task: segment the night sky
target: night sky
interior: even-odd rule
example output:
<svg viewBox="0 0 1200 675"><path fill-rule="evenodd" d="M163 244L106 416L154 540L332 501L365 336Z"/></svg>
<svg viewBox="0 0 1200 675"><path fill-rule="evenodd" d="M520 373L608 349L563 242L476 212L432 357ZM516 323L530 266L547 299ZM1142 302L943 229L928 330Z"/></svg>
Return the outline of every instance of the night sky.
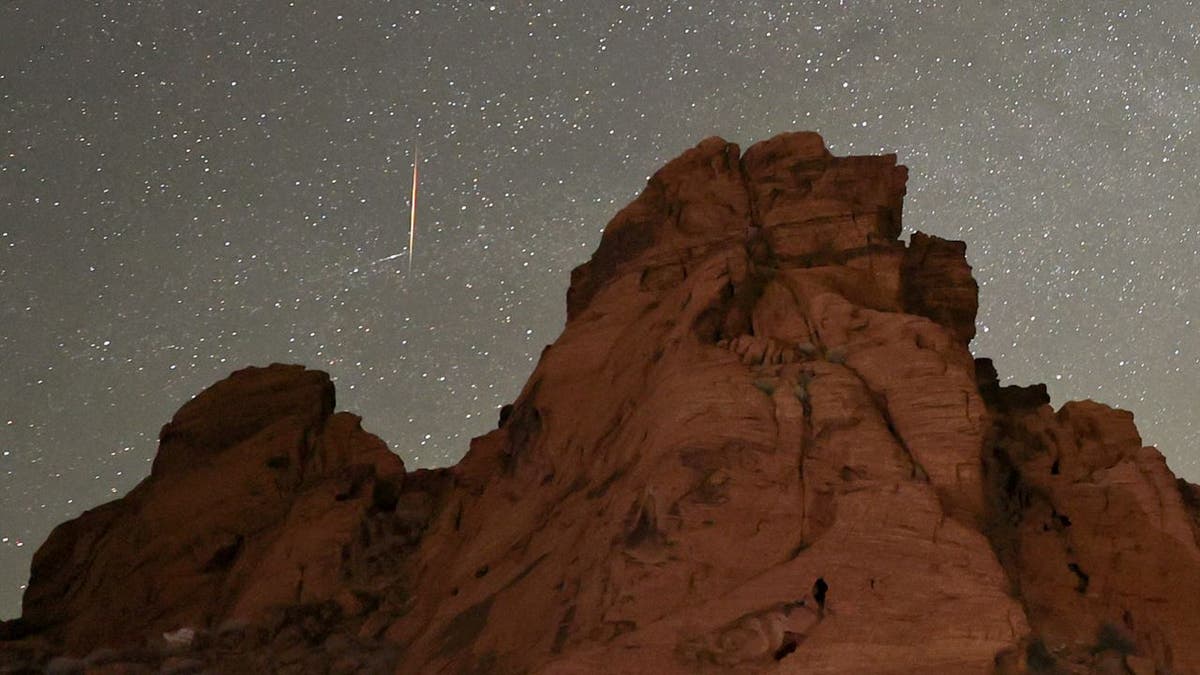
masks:
<svg viewBox="0 0 1200 675"><path fill-rule="evenodd" d="M653 170L708 135L747 145L788 130L818 130L836 155L896 152L910 170L905 227L965 241L982 290L976 353L992 357L1008 383L1048 382L1055 403L1090 397L1134 411L1145 441L1159 446L1178 475L1200 481L1200 291L1200 28L1195 3L974 2L960 10L951 3L770 3L320 2L3 0L0 17L0 617L16 615L31 556L54 525L126 492L148 474L158 430L188 398L239 367L283 361L324 369L336 379L340 408L357 412L412 468L451 464L517 394L539 353L561 330L569 270L589 257L607 220L638 193ZM421 183L412 274L405 273L413 147L419 148Z"/></svg>

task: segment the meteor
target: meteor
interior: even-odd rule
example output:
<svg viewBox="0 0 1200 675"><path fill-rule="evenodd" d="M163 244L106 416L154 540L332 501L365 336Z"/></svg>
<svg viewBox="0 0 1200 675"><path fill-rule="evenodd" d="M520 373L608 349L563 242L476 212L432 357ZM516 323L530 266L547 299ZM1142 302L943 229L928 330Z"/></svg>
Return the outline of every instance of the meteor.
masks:
<svg viewBox="0 0 1200 675"><path fill-rule="evenodd" d="M418 171L419 150L414 141L413 166L410 215L410 227L408 249L408 260L407 275L411 275L411 271L415 239L415 231L417 207Z"/></svg>
<svg viewBox="0 0 1200 675"><path fill-rule="evenodd" d="M398 253L380 259L373 262L373 264L377 264L388 261L393 260L400 257L404 255L404 253Z"/></svg>
<svg viewBox="0 0 1200 675"><path fill-rule="evenodd" d="M417 208L418 174L419 148L414 142L412 182L410 204L410 225L407 256L407 274L411 276L411 272L415 243L415 233ZM376 265L402 257L406 253L396 253L374 261L371 265Z"/></svg>

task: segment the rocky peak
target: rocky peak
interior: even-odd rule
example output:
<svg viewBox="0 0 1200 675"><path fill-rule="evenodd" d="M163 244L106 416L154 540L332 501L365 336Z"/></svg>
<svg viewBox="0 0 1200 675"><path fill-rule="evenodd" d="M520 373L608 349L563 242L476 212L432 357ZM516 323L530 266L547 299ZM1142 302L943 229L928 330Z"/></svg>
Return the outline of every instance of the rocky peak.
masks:
<svg viewBox="0 0 1200 675"><path fill-rule="evenodd" d="M556 673L841 672L1199 672L1200 620L1189 600L1200 588L1196 487L1176 481L1155 449L1143 447L1129 415L1089 401L1051 409L1044 388L1001 387L991 363L969 353L978 298L963 244L921 234L899 241L906 171L893 156L834 157L815 133L781 134L747 149L710 137L656 173L640 196L611 220L593 257L571 273L567 323L495 430L474 440L459 465L405 475L399 461L345 413L333 413L332 390L321 373L278 366L236 374L187 404L165 429L153 473L134 493L61 526L37 555L22 622L7 629L27 661L111 645L125 662L161 665L167 651L137 652L128 646L185 626L197 630L187 658L225 670Z"/></svg>
<svg viewBox="0 0 1200 675"><path fill-rule="evenodd" d="M74 652L141 641L145 636L184 626L214 626L229 618L259 622L278 606L331 600L343 587L346 553L358 544L374 512L394 508L404 474L403 463L377 438L363 431L358 416L334 412L334 387L325 373L279 364L237 371L184 405L162 432L151 475L124 497L87 512L55 529L34 557L30 584L24 598L20 632L38 632Z"/></svg>

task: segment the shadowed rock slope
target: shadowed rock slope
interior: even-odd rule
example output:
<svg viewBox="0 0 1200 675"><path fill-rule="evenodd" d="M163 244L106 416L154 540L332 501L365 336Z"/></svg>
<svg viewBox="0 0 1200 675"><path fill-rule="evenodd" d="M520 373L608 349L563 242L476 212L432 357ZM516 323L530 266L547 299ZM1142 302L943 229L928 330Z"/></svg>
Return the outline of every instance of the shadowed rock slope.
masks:
<svg viewBox="0 0 1200 675"><path fill-rule="evenodd" d="M207 667L220 672L575 673L940 673L1023 672L1200 673L1200 488L1175 479L1156 449L1143 447L1130 414L1088 401L1051 409L1044 387L1000 387L990 362L971 357L977 290L961 244L917 233L907 245L899 240L906 171L893 156L833 157L816 134L795 132L746 150L710 137L656 173L640 196L609 222L595 255L571 274L566 328L544 354L518 398L455 467L406 474L399 460L346 413L333 413L333 388L324 374L289 365L240 371L192 400L166 425L152 474L129 495L60 526L36 555L22 618L5 626L4 662L111 673Z"/></svg>

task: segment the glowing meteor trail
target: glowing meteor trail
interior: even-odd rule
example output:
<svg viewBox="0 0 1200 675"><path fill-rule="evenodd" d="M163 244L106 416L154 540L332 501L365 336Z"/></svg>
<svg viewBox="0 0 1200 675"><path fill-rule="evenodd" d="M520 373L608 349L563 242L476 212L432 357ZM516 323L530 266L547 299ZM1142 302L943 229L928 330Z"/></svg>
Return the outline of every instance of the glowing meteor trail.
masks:
<svg viewBox="0 0 1200 675"><path fill-rule="evenodd" d="M373 264L377 264L388 261L393 260L400 257L404 255L404 253L398 253L380 259L373 262Z"/></svg>
<svg viewBox="0 0 1200 675"><path fill-rule="evenodd" d="M410 226L407 255L407 273L411 275L413 257L415 242L415 233L417 205L419 148L414 142L413 153L413 166L410 214ZM397 253L374 261L371 265L376 265L393 260L405 255L404 253Z"/></svg>
<svg viewBox="0 0 1200 675"><path fill-rule="evenodd" d="M410 217L410 226L408 250L408 263L407 274L411 276L411 271L415 239L415 230L417 206L418 170L419 149L414 143L413 166Z"/></svg>

